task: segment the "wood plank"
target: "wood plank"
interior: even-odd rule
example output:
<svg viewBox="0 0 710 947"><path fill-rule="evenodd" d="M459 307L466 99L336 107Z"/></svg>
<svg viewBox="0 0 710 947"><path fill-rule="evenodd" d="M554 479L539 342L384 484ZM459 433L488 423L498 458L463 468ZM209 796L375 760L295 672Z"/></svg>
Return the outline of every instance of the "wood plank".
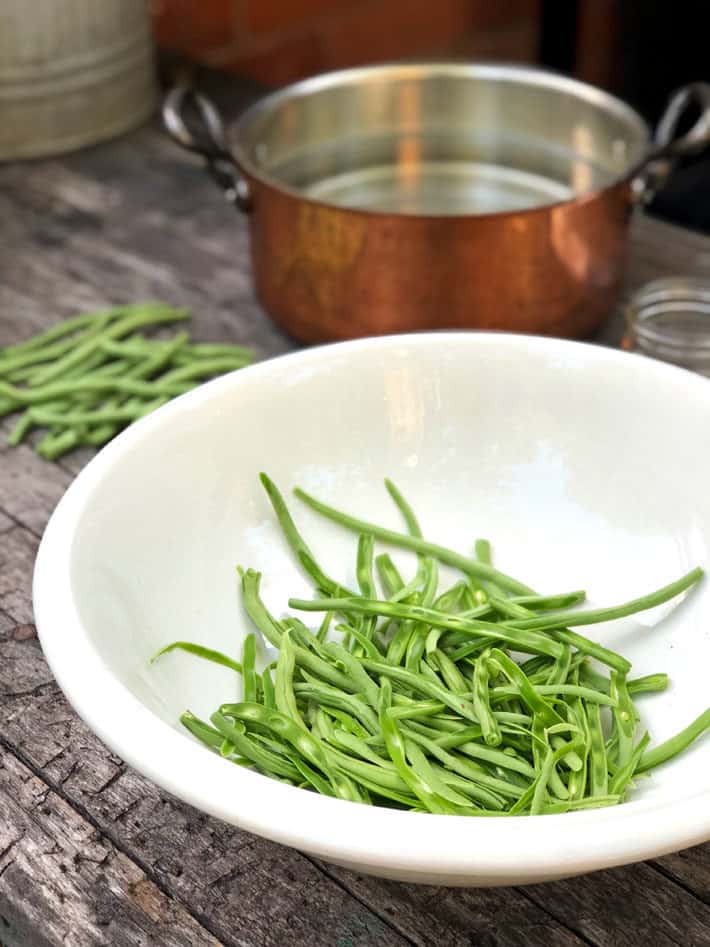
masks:
<svg viewBox="0 0 710 947"><path fill-rule="evenodd" d="M147 944L159 944L168 947L220 947L220 942L195 920L183 906L159 890L136 865L82 819L78 813L10 753L0 747L0 942L7 947L52 947L57 944L85 947L110 944L114 947L143 947Z"/></svg>
<svg viewBox="0 0 710 947"><path fill-rule="evenodd" d="M29 583L37 539L28 531L15 525L4 534L0 564L0 608L12 625L0 634L0 702L3 707L3 743L85 820L131 857L150 880L170 897L180 900L225 944L256 947L294 943L330 947L339 940L353 947L404 947L409 941L333 881L328 879L304 856L213 820L158 790L153 784L128 768L100 742L68 707L44 660L30 620Z"/></svg>
<svg viewBox="0 0 710 947"><path fill-rule="evenodd" d="M547 904L541 907L514 889L456 889L431 886L414 886L358 874L333 866L322 864L324 871L336 878L351 892L366 903L377 905L402 934L419 944L452 947L465 947L472 944L490 944L496 947L574 947L589 942L556 923L550 916Z"/></svg>
<svg viewBox="0 0 710 947"><path fill-rule="evenodd" d="M668 947L679 945L710 946L710 907L682 889L647 863L595 873L579 878L523 888L531 899L553 913L556 918L571 929L599 947L636 947L640 944Z"/></svg>

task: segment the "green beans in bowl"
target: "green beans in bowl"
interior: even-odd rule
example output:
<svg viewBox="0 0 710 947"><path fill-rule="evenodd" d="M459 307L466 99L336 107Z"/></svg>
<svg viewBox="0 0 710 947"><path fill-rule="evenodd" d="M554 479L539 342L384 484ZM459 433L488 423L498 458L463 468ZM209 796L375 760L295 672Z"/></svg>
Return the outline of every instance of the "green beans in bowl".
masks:
<svg viewBox="0 0 710 947"><path fill-rule="evenodd" d="M709 713L703 670L710 653L710 600L703 575L710 536L709 462L695 435L710 421L710 388L701 378L639 357L574 343L518 336L443 333L367 340L310 350L242 370L191 392L130 428L88 465L61 501L43 539L34 582L38 630L50 664L71 702L112 749L168 790L215 816L341 864L394 878L444 884L509 884L544 880L650 857L710 838Z"/></svg>

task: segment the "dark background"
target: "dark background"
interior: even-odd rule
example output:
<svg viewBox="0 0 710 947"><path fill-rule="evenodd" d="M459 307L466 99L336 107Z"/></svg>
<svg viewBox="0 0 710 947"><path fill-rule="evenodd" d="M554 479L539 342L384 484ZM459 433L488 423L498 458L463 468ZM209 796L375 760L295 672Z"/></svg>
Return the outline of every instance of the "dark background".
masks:
<svg viewBox="0 0 710 947"><path fill-rule="evenodd" d="M587 49L581 48L578 40L582 18L586 15L585 6L576 0L543 0L540 59L544 65L586 78L609 89L633 105L654 127L673 91L686 83L701 80L710 81L710 2L690 2L686 0L618 0L613 3L597 0L597 23L588 25ZM710 153L702 154L682 161L649 209L658 216L710 233ZM583 59L588 61L587 69L598 74L585 77Z"/></svg>

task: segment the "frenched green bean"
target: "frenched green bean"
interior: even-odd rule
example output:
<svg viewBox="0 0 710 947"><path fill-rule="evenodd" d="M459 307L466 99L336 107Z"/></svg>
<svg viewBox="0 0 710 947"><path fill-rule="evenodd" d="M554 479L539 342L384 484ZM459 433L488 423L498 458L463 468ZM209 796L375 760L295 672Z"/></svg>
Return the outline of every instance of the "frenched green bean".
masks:
<svg viewBox="0 0 710 947"><path fill-rule="evenodd" d="M653 748L648 734L637 737L641 715L634 696L664 692L670 683L666 673L630 678L631 663L604 643L588 639L570 628L617 619L689 592L703 577L699 569L650 594L613 608L584 610L584 591L541 595L494 567L489 541L475 541L475 560L426 540L411 504L390 480L385 486L405 522L406 535L341 513L297 490L308 506L357 534L351 563L318 562L294 522L283 495L265 473L261 482L290 548L313 585L313 598L289 598L288 605L304 615L323 613L323 620L311 627L292 614L271 613L260 596L261 573L239 568L243 603L252 627L243 638L241 662L204 646L181 641L166 645L152 660L177 649L228 668L242 677L241 703L223 703L207 723L187 711L180 720L193 737L228 761L313 792L352 802L446 815L511 817L542 816L621 804L632 795L637 776L674 758L710 728L710 708L678 734ZM102 341L105 350L140 360L145 342L137 338ZM378 542L417 553L417 573L410 579L392 554L377 550ZM256 668L259 637L279 653L276 660ZM439 562L463 574L439 587ZM330 575L350 574L357 590L352 592ZM33 364L33 348L24 352L26 366ZM186 376L176 370L172 382Z"/></svg>
<svg viewBox="0 0 710 947"><path fill-rule="evenodd" d="M241 368L251 362L251 353L239 346L202 344L190 344L188 332L179 332L171 338L154 338L141 335L137 330L158 329L189 318L188 311L160 303L145 303L74 317L33 338L0 351L0 415L22 412L8 437L8 445L16 446L28 439L33 428L45 428L45 434L33 442L37 454L52 461L79 446L102 446L123 428L209 378Z"/></svg>

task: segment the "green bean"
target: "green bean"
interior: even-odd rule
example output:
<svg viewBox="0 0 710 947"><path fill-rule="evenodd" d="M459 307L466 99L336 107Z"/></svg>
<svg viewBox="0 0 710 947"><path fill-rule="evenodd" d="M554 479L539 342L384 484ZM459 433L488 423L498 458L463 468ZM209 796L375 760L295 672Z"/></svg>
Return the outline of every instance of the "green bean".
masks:
<svg viewBox="0 0 710 947"><path fill-rule="evenodd" d="M508 624L497 624L475 620L469 620L453 615L446 615L423 606L409 605L382 600L372 600L356 597L306 600L294 598L289 599L289 607L304 611L325 611L332 609L378 615L407 620L421 621L433 626L468 632L497 640L504 640L517 649L531 653L541 653L556 657L562 654L562 647L559 643L536 633L532 633L512 627Z"/></svg>
<svg viewBox="0 0 710 947"><path fill-rule="evenodd" d="M669 679L667 674L663 673L658 673L631 680L627 682L627 690L630 695L635 694L659 692L666 690L669 684Z"/></svg>
<svg viewBox="0 0 710 947"><path fill-rule="evenodd" d="M328 780L321 776L316 770L311 767L296 753L286 753L287 757L302 776L307 784L311 786L319 793L333 798L336 794Z"/></svg>
<svg viewBox="0 0 710 947"><path fill-rule="evenodd" d="M586 708L590 739L589 770L590 796L603 796L608 794L608 766L605 746L602 731L599 704L589 704Z"/></svg>
<svg viewBox="0 0 710 947"><path fill-rule="evenodd" d="M511 622L515 627L529 629L544 629L548 631L565 628L567 626L575 627L614 620L644 611L666 602L687 590L699 581L704 575L703 568L696 567L680 578L655 591L621 605L579 612L565 612L550 616L542 616Z"/></svg>
<svg viewBox="0 0 710 947"><path fill-rule="evenodd" d="M446 734L437 738L435 743L443 749L455 748L466 755L478 760L482 760L495 766L507 769L530 778L535 777L535 770L527 761L519 757L498 749L484 745L478 742L481 735L480 730L477 735L475 728L463 728L457 733Z"/></svg>
<svg viewBox="0 0 710 947"><path fill-rule="evenodd" d="M466 693L468 689L466 680L457 666L443 651L437 649L427 657L427 661L431 664L433 668L439 672L446 686L455 693Z"/></svg>
<svg viewBox="0 0 710 947"><path fill-rule="evenodd" d="M466 779L462 779L455 774L431 763L416 743L409 736L403 739L405 755L411 765L412 771L440 798L456 806L464 808L472 805L471 799L476 798L491 808L503 809L503 803L494 795Z"/></svg>
<svg viewBox="0 0 710 947"><path fill-rule="evenodd" d="M180 720L183 725L187 729L202 742L209 747L220 751L224 742L224 737L220 732L193 714L189 711L185 711L181 716Z"/></svg>
<svg viewBox="0 0 710 947"><path fill-rule="evenodd" d="M484 652L476 662L473 677L473 704L476 715L480 724L484 740L487 745L495 747L501 745L502 739L500 729L491 709L489 690L489 662L490 652Z"/></svg>
<svg viewBox="0 0 710 947"><path fill-rule="evenodd" d="M360 660L351 655L346 649L334 642L327 642L325 646L325 651L345 668L345 673L352 681L357 692L363 692L370 706L377 709L379 702L379 689L377 685L367 673Z"/></svg>
<svg viewBox="0 0 710 947"><path fill-rule="evenodd" d="M319 707L324 713L340 723L341 727L340 732L346 732L365 740L372 738L373 734L368 732L355 718L343 710L330 706L325 706Z"/></svg>
<svg viewBox="0 0 710 947"><path fill-rule="evenodd" d="M410 672L415 673L424 654L427 637L426 624L419 623L414 626L414 630L408 641L405 657L405 668Z"/></svg>
<svg viewBox="0 0 710 947"><path fill-rule="evenodd" d="M395 720L388 712L391 702L391 685L386 678L382 683L380 690L381 698L379 716L380 727L387 751L400 777L410 790L423 804L428 811L443 814L458 814L467 812L467 808L454 804L439 794L421 773L408 764L404 741Z"/></svg>
<svg viewBox="0 0 710 947"><path fill-rule="evenodd" d="M254 740L243 730L243 726L238 726L231 722L223 712L217 711L211 716L211 720L216 729L231 743L235 746L239 754L254 762L261 770L291 779L298 779L299 774L297 769L286 759L267 749Z"/></svg>
<svg viewBox="0 0 710 947"><path fill-rule="evenodd" d="M400 624L391 640L387 651L386 660L393 665L400 665L405 655L411 638L415 631L416 625L414 621L405 621Z"/></svg>
<svg viewBox="0 0 710 947"><path fill-rule="evenodd" d="M623 794L627 789L634 775L638 770L639 761L650 740L649 734L645 733L637 744L628 755L624 763L617 771L610 782L609 787L610 794Z"/></svg>
<svg viewBox="0 0 710 947"><path fill-rule="evenodd" d="M386 660L385 655L382 654L374 640L368 638L352 625L344 624L339 624L335 629L348 634L361 646L364 655L375 660Z"/></svg>
<svg viewBox="0 0 710 947"><path fill-rule="evenodd" d="M530 807L530 815L537 815L541 813L556 765L565 757L573 753L576 755L580 745L570 742L553 749L549 747L536 781Z"/></svg>
<svg viewBox="0 0 710 947"><path fill-rule="evenodd" d="M356 696L341 690L326 683L295 683L294 690L296 696L313 700L318 703L344 711L361 722L364 727L373 735L378 733L377 718L368 704Z"/></svg>
<svg viewBox="0 0 710 947"><path fill-rule="evenodd" d="M343 593L351 595L346 589L323 572L316 561L311 551L299 533L292 518L281 493L273 482L263 471L259 476L260 481L266 492L285 537L300 564L315 583L317 587L334 596Z"/></svg>
<svg viewBox="0 0 710 947"><path fill-rule="evenodd" d="M495 796L480 792L481 788L487 788L501 796L517 799L521 794L520 788L506 781L490 775L480 766L454 753L450 753L436 742L411 728L407 725L404 730L406 740L418 743L424 748L446 768L458 774L465 779L477 784L475 798L480 802L494 809L503 808Z"/></svg>
<svg viewBox="0 0 710 947"><path fill-rule="evenodd" d="M71 350L76 344L74 339L65 339L46 346L42 348L30 348L11 357L3 357L4 350L0 351L0 374L7 380L20 373L20 380L26 380L36 374L42 364L53 360Z"/></svg>
<svg viewBox="0 0 710 947"><path fill-rule="evenodd" d="M492 553L490 541L480 538L475 540L474 547L475 555L479 562L484 563L488 565L492 565Z"/></svg>
<svg viewBox="0 0 710 947"><path fill-rule="evenodd" d="M414 590L414 586L406 586L403 579L396 566L388 554L383 553L374 558L375 563L380 581L386 596L391 600L404 590L409 594Z"/></svg>
<svg viewBox="0 0 710 947"><path fill-rule="evenodd" d="M208 661L221 665L241 674L243 669L241 664L218 651L193 643L185 641L174 641L157 651L150 659L150 663L154 662L160 657L175 650L181 650Z"/></svg>
<svg viewBox="0 0 710 947"><path fill-rule="evenodd" d="M583 589L570 592L547 595L531 595L513 596L508 600L513 604L522 606L534 611L535 609L546 610L552 610L564 608L568 608L585 601L586 597L586 593Z"/></svg>
<svg viewBox="0 0 710 947"><path fill-rule="evenodd" d="M427 555L445 564L455 567L466 574L491 579L508 590L518 594L532 594L532 590L516 580L483 563L470 559L444 547L427 541L419 537L400 533L365 522L335 509L309 495L299 487L294 492L299 499L311 508L337 523L358 533L370 533L376 538L394 545Z"/></svg>
<svg viewBox="0 0 710 947"><path fill-rule="evenodd" d="M261 578L261 573L248 569L244 571L239 569L242 587L242 598L245 609L255 626L271 645L278 648L284 630L264 606L259 594Z"/></svg>
<svg viewBox="0 0 710 947"><path fill-rule="evenodd" d="M622 768L628 761L632 752L637 720L637 715L626 686L625 677L612 670L610 677L609 695L614 701L612 712L616 734L616 754L615 765Z"/></svg>
<svg viewBox="0 0 710 947"><path fill-rule="evenodd" d="M124 308L124 314L105 329L100 324L100 330L74 348L63 358L56 361L44 371L38 374L35 380L37 385L44 385L62 376L71 368L79 364L96 349L102 339L116 339L144 326L163 324L183 320L189 317L189 311L147 304Z"/></svg>
<svg viewBox="0 0 710 947"><path fill-rule="evenodd" d="M635 772L642 773L652 769L668 761L684 750L710 727L710 707L701 714L684 729L661 744L643 753L637 766Z"/></svg>
<svg viewBox="0 0 710 947"><path fill-rule="evenodd" d="M566 684L534 684L534 691L542 697L549 696L576 696L590 702L612 707L616 706L616 701L607 695L595 690L578 685ZM515 685L510 686L497 686L491 689L491 701L497 701L519 695L520 691Z"/></svg>
<svg viewBox="0 0 710 947"><path fill-rule="evenodd" d="M473 706L467 701L425 678L412 673L403 668L392 666L383 662L378 662L363 658L362 663L366 669L386 679L394 680L407 686L415 692L421 693L430 698L443 703L459 715L477 723L477 720Z"/></svg>
<svg viewBox="0 0 710 947"><path fill-rule="evenodd" d="M580 748L580 756L582 763L580 770L570 771L567 786L570 800L575 801L581 800L585 795L587 785L591 736L586 713L581 698L577 698L572 703L573 712L581 735Z"/></svg>
<svg viewBox="0 0 710 947"><path fill-rule="evenodd" d="M292 720L303 729L308 730L302 718L298 709L293 688L293 674L295 667L295 654L289 631L285 631L280 640L279 653L276 668L274 685L276 710Z"/></svg>

